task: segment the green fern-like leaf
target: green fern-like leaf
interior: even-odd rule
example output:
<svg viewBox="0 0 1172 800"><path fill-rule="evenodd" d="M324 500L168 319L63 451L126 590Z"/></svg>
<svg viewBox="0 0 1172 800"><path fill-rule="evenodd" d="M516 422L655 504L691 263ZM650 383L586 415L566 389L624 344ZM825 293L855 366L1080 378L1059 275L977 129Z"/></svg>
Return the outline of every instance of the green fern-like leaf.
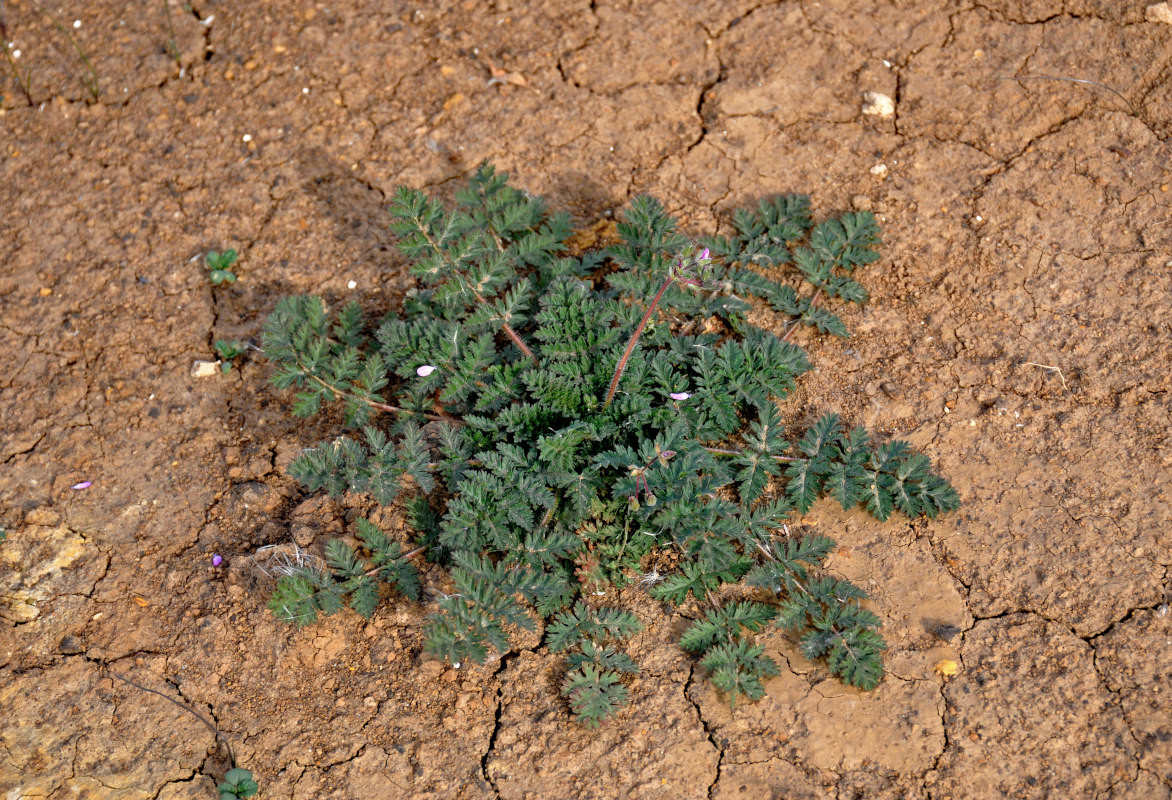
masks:
<svg viewBox="0 0 1172 800"><path fill-rule="evenodd" d="M568 673L563 684L562 693L568 699L571 709L577 716L578 720L588 728L598 728L607 719L629 703L628 691L621 682L618 674L609 670L603 670L590 663L583 663L581 667Z"/></svg>

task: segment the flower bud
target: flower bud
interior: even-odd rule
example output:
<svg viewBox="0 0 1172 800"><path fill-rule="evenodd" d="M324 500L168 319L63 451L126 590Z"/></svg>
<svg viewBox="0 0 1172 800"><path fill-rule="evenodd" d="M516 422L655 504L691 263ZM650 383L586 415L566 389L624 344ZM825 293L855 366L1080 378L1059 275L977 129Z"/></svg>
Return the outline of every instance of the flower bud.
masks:
<svg viewBox="0 0 1172 800"><path fill-rule="evenodd" d="M654 494L648 493L644 500L645 505L649 507L654 507L657 503L657 498Z"/></svg>
<svg viewBox="0 0 1172 800"><path fill-rule="evenodd" d="M640 505L637 496L632 495L628 499L628 506L629 510L633 511L637 511Z"/></svg>

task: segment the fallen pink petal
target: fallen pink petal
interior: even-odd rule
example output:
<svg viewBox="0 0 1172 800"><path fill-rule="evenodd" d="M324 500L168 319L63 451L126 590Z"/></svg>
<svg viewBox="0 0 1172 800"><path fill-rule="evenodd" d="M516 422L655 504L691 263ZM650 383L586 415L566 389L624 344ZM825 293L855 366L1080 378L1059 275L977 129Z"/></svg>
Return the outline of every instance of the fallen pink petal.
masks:
<svg viewBox="0 0 1172 800"><path fill-rule="evenodd" d="M217 555L213 555L211 562L213 567L217 567L220 566L223 560L220 555L216 554Z"/></svg>
<svg viewBox="0 0 1172 800"><path fill-rule="evenodd" d="M688 400L691 396L688 392L674 392L669 394L670 397L675 400L680 401Z"/></svg>
<svg viewBox="0 0 1172 800"><path fill-rule="evenodd" d="M83 490L88 488L92 485L92 481L86 481L80 482L71 486L71 490Z"/></svg>
<svg viewBox="0 0 1172 800"><path fill-rule="evenodd" d="M424 365L417 368L416 373L421 377L426 377L435 371L436 367L429 365Z"/></svg>

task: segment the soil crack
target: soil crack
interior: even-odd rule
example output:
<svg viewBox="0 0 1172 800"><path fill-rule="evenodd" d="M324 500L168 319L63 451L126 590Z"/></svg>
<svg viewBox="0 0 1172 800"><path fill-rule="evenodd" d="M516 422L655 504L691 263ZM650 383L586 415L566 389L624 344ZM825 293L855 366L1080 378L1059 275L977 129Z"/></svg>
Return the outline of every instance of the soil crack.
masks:
<svg viewBox="0 0 1172 800"><path fill-rule="evenodd" d="M490 787L497 798L501 797L499 788L489 774L488 767L488 762L493 752L497 738L501 729L501 722L503 711L503 685L498 680L498 686L496 690L496 706L494 714L494 725L485 751L480 761L481 775L484 782ZM490 677L495 678L502 675L511 661L523 652L533 652L531 651L514 651L502 655L499 665Z"/></svg>
<svg viewBox="0 0 1172 800"><path fill-rule="evenodd" d="M684 686L684 697L692 705L696 712L698 720L701 724L708 740L717 752L718 757L714 776L708 787L707 796L709 800L713 798L716 785L720 779L725 753L724 747L717 741L713 732L704 717L699 703L692 696L690 692L695 675L696 665L692 664L688 679Z"/></svg>

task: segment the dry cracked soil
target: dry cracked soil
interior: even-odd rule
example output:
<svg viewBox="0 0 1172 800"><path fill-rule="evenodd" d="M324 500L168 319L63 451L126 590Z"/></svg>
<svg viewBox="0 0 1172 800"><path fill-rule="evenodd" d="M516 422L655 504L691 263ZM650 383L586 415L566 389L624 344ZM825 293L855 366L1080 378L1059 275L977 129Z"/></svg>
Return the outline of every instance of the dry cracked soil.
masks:
<svg viewBox="0 0 1172 800"><path fill-rule="evenodd" d="M203 799L227 767L226 751L197 719L112 677L115 672L190 705L221 729L268 798L1169 798L1172 791L1172 542L1169 366L1172 356L1172 10L1144 0L461 1L312 0L38 3L5 0L0 88L0 343L12 356L0 388L0 795L17 798ZM269 545L317 548L371 507L369 498L308 495L284 470L300 449L336 432L337 419L297 422L255 352L226 374L191 376L218 338L253 342L278 297L301 291L388 309L411 283L385 224L388 194L404 183L448 197L485 158L593 231L638 193L654 193L695 232L727 228L732 208L778 192L809 192L819 214L871 208L884 224L883 258L862 273L872 301L845 314L852 339L802 338L817 366L783 408L797 422L829 410L925 449L962 495L962 510L935 521L877 521L824 503L794 523L830 533L842 545L829 567L868 588L890 643L887 678L870 694L844 688L779 632L765 640L783 668L763 701L731 710L674 642L686 620L632 588L626 597L647 624L631 649L644 671L631 685L632 705L598 733L570 724L555 691L557 660L530 641L481 667L451 668L420 651L427 605L388 599L368 624L350 612L297 632L265 609ZM241 251L236 285L211 288L199 256L229 246ZM381 521L406 537L402 516L391 508Z"/></svg>

